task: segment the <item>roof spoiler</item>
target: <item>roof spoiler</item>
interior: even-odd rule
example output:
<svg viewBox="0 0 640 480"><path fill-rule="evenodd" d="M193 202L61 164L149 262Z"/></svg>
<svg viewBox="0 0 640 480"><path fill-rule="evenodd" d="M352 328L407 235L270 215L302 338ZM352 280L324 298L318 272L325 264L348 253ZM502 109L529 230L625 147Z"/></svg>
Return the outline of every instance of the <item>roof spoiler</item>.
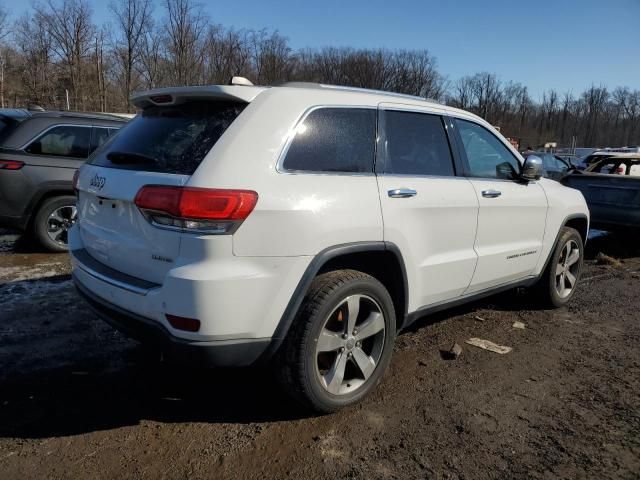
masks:
<svg viewBox="0 0 640 480"><path fill-rule="evenodd" d="M151 106L161 105L163 106L178 105L190 101L198 100L209 101L228 101L246 103L250 103L254 98L269 87L246 86L234 85L227 86L221 85L213 85L211 86L171 87L151 90L132 94L130 98L131 102L137 107L142 109Z"/></svg>

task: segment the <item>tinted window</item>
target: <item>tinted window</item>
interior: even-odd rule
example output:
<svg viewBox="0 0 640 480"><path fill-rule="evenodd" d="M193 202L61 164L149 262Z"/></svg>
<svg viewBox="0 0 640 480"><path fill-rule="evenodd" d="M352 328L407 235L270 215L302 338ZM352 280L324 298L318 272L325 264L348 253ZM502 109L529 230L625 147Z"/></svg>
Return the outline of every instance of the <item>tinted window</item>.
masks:
<svg viewBox="0 0 640 480"><path fill-rule="evenodd" d="M323 108L312 111L296 129L295 137L290 145L283 163L283 167L288 170L340 172L373 172L375 145L376 111L371 109Z"/></svg>
<svg viewBox="0 0 640 480"><path fill-rule="evenodd" d="M11 133L19 123L18 121L8 116L0 115L0 139L7 137L9 133Z"/></svg>
<svg viewBox="0 0 640 480"><path fill-rule="evenodd" d="M519 170L519 162L506 146L493 134L485 128L477 124L459 119L455 119L457 124L468 161L470 170L469 175L476 177L507 179L515 179Z"/></svg>
<svg viewBox="0 0 640 480"><path fill-rule="evenodd" d="M147 108L124 126L113 139L90 160L91 164L114 168L191 175L226 130L242 111L246 104L226 102L211 102L201 101L172 106L155 106Z"/></svg>
<svg viewBox="0 0 640 480"><path fill-rule="evenodd" d="M51 129L46 132L33 142L25 149L28 153L55 156L60 156L80 158L87 158L89 151L89 144L91 127L69 126L59 126Z"/></svg>
<svg viewBox="0 0 640 480"><path fill-rule="evenodd" d="M413 175L429 175L454 176L453 160L441 116L411 112L386 111L382 113L386 142L385 173Z"/></svg>
<svg viewBox="0 0 640 480"><path fill-rule="evenodd" d="M94 127L92 130L92 136L90 152L92 152L104 143L106 142L109 137L109 129L101 127Z"/></svg>

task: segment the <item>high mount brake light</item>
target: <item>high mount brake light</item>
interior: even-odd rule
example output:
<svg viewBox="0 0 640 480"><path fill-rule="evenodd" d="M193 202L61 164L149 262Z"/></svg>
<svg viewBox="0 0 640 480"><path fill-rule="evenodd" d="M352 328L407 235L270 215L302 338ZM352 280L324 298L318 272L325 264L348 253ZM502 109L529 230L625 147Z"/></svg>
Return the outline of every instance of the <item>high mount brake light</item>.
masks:
<svg viewBox="0 0 640 480"><path fill-rule="evenodd" d="M171 103L173 99L172 96L167 94L168 95L157 95L149 97L154 103L158 104Z"/></svg>
<svg viewBox="0 0 640 480"><path fill-rule="evenodd" d="M0 160L0 170L17 170L21 169L24 165L24 162L11 160Z"/></svg>
<svg viewBox="0 0 640 480"><path fill-rule="evenodd" d="M159 185L149 185L141 187L135 198L135 203L149 221L159 227L200 233L219 234L233 233L252 211L257 203L258 195L255 191L228 189L211 189L191 187L163 186Z"/></svg>

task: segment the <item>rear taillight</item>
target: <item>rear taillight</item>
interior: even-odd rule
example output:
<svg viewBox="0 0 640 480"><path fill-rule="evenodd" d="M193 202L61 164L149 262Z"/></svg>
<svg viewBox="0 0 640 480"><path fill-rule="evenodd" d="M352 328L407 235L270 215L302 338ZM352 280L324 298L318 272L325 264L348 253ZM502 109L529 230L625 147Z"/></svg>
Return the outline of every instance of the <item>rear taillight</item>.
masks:
<svg viewBox="0 0 640 480"><path fill-rule="evenodd" d="M224 189L214 189L152 185L147 185L140 189L135 198L135 203L149 221L158 227L174 229L200 233L219 234L233 233L248 216L254 208L258 199L258 195L255 191Z"/></svg>
<svg viewBox="0 0 640 480"><path fill-rule="evenodd" d="M11 160L0 160L0 169L5 170L17 170L21 169L24 165L24 162Z"/></svg>

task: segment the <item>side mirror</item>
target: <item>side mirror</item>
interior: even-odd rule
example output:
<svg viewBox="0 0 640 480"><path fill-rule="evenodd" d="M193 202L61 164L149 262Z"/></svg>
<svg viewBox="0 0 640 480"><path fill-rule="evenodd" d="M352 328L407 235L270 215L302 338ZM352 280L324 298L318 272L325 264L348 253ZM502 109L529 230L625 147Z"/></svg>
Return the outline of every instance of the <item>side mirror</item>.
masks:
<svg viewBox="0 0 640 480"><path fill-rule="evenodd" d="M541 158L534 155L530 155L525 159L520 176L523 179L528 181L537 180L542 176L543 172L543 163Z"/></svg>

